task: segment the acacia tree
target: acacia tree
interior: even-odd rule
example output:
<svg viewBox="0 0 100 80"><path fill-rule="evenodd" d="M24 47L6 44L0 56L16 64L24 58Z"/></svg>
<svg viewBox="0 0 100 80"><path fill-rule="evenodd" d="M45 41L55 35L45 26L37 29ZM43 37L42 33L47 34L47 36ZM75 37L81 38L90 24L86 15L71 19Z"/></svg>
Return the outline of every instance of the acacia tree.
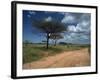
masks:
<svg viewBox="0 0 100 80"><path fill-rule="evenodd" d="M34 27L35 27L41 32L46 34L46 48L48 49L49 44L50 34L58 33L62 33L62 32L66 31L66 27L60 22L52 20L51 21L41 20L35 20L35 22L34 20L32 24L33 26Z"/></svg>
<svg viewBox="0 0 100 80"><path fill-rule="evenodd" d="M54 41L54 46L56 46L58 40L63 38L64 37L60 34L58 33L54 33L50 35L50 39L53 39Z"/></svg>

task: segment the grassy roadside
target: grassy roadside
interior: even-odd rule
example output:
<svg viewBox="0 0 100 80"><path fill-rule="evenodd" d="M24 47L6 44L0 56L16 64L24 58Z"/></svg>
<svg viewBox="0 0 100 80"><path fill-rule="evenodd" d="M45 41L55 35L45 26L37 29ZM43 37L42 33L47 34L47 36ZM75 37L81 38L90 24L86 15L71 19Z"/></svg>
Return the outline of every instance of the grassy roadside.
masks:
<svg viewBox="0 0 100 80"><path fill-rule="evenodd" d="M84 45L61 45L53 46L49 46L49 49L47 49L46 50L45 45L31 44L27 44L29 45L24 45L23 48L23 63L26 63L38 60L44 57L48 56L52 56L60 53L64 51L68 51L77 50L83 48L87 48L85 47L89 48L90 47L86 45L82 46Z"/></svg>

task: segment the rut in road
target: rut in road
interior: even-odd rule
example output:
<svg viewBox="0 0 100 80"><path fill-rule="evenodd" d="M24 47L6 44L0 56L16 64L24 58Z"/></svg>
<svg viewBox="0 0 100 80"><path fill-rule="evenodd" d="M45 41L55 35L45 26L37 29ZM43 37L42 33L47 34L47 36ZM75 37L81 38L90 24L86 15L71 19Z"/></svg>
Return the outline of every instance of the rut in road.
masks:
<svg viewBox="0 0 100 80"><path fill-rule="evenodd" d="M82 49L73 51L63 52L54 56L49 56L37 61L34 61L30 63L23 64L23 69L31 69L46 68L56 68L65 67L69 67L84 66L90 66L90 56L88 52L88 48L84 48L86 49Z"/></svg>

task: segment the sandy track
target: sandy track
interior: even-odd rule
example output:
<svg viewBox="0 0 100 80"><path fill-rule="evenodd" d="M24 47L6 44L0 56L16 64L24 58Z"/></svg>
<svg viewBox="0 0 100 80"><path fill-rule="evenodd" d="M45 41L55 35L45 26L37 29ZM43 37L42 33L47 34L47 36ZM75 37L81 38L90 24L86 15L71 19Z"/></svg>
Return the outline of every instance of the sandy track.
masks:
<svg viewBox="0 0 100 80"><path fill-rule="evenodd" d="M78 50L65 52L58 54L54 56L49 56L42 59L38 61L30 62L32 63L27 63L23 65L23 69L29 69L44 68L51 68L64 67L68 67L83 66L89 66L90 64L90 57L88 51L88 49L86 48L84 49Z"/></svg>

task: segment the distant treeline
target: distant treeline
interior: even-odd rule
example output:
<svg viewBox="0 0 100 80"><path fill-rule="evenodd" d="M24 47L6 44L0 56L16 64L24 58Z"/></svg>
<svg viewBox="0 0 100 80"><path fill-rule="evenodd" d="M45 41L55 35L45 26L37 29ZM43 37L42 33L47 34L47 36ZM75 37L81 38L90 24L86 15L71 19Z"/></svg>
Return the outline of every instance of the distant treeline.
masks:
<svg viewBox="0 0 100 80"><path fill-rule="evenodd" d="M84 46L87 47L85 46L90 47L90 44L81 44L69 43L63 42L59 42L58 45L63 45L76 46ZM38 43L35 43L27 41L22 43L25 44L42 44L40 45L47 44L42 42ZM51 43L51 45L52 45L52 44Z"/></svg>

